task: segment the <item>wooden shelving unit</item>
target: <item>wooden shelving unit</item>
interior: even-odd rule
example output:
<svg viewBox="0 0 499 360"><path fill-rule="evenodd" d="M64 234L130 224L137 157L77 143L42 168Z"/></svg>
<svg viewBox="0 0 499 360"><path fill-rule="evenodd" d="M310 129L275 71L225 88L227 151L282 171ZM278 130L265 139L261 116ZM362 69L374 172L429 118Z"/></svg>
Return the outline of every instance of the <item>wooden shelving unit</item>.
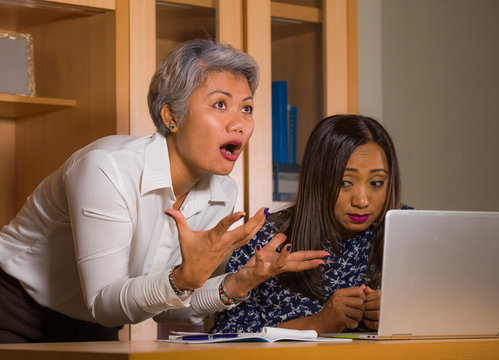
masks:
<svg viewBox="0 0 499 360"><path fill-rule="evenodd" d="M289 81L289 100L299 107L300 150L314 125L322 116L337 112L346 112L355 108L356 50L354 41L355 0L89 0L0 0L0 29L32 34L34 46L36 97L29 97L0 94L0 221L0 226L8 222L22 205L26 197L44 177L54 170L73 152L100 137L115 134L141 135L154 131L147 107L146 96L150 78L156 67L174 46L188 39L210 36L249 53L257 60L261 70L260 84L255 97L255 131L242 159L238 162L232 174L239 186L240 198L237 206L251 215L261 206L272 206L271 81L281 78ZM134 325L128 333L135 339L151 338L155 333L154 325L146 324L144 332Z"/></svg>
<svg viewBox="0 0 499 360"><path fill-rule="evenodd" d="M0 158L0 198L5 199L0 206L0 226L8 222L22 205L26 198L42 179L55 169L74 151L100 137L116 133L116 62L115 0L109 0L28 0L0 0L0 29L12 32L29 33L33 41L33 55L36 96L23 96L0 93L0 140L2 144Z"/></svg>

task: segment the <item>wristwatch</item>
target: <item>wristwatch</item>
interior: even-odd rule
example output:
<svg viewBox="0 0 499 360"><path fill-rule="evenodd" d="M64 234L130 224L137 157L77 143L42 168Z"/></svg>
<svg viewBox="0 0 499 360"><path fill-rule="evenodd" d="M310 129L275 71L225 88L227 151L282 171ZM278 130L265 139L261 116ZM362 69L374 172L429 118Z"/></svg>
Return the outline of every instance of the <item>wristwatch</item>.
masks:
<svg viewBox="0 0 499 360"><path fill-rule="evenodd" d="M170 284L173 290L177 296L181 296L190 295L192 294L194 290L184 289L186 290L179 289L174 282L173 277L173 272L181 265L177 265L171 268L168 276Z"/></svg>

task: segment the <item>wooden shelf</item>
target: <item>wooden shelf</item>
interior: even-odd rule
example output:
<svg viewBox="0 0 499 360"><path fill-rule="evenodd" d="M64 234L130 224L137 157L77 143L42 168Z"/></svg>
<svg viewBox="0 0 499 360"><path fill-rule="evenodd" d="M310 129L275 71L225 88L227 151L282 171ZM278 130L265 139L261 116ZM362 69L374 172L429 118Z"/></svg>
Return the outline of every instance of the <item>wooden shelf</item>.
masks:
<svg viewBox="0 0 499 360"><path fill-rule="evenodd" d="M158 0L157 3L160 4L169 5L169 4L189 7L193 6L196 7L200 7L211 8L215 9L216 7L216 0Z"/></svg>
<svg viewBox="0 0 499 360"><path fill-rule="evenodd" d="M52 22L85 16L89 16L103 13L114 10L114 1L110 0L77 0L61 1L55 0L45 1L20 0L16 1L0 1L0 22L2 30L19 31L23 31L27 28Z"/></svg>
<svg viewBox="0 0 499 360"><path fill-rule="evenodd" d="M26 96L7 94L0 94L0 118L7 119L16 119L64 109L76 106L76 100Z"/></svg>
<svg viewBox="0 0 499 360"><path fill-rule="evenodd" d="M318 8L314 7L282 3L278 2L271 2L271 17L284 20L286 21L301 22L322 23L322 10Z"/></svg>

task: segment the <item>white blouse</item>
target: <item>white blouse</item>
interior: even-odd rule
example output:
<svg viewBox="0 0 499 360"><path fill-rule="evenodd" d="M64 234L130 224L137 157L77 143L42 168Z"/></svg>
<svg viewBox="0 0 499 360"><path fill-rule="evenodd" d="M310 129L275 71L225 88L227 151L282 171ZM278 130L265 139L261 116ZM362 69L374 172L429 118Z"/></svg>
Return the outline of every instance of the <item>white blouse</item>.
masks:
<svg viewBox="0 0 499 360"><path fill-rule="evenodd" d="M26 290L38 303L72 317L109 326L138 322L156 316L160 319L165 310L193 306L185 311L192 322L198 320L195 315L225 308L218 297L218 287L221 277L211 279L191 296L177 297L168 281L169 268L181 262L177 229L173 218L164 214L164 210L171 209L176 199L173 191L166 138L157 133L143 137L111 136L100 139L74 153L61 167L41 182L12 222L0 231L0 266L9 274L19 280ZM233 211L237 193L236 183L227 176L207 175L189 193L180 209L192 230L202 230L211 228Z"/></svg>

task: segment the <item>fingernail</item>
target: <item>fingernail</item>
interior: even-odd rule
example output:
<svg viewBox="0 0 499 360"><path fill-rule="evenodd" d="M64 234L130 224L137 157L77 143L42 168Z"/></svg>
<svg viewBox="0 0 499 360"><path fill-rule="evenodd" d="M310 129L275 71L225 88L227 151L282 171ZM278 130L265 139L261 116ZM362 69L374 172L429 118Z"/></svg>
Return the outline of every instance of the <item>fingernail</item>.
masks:
<svg viewBox="0 0 499 360"><path fill-rule="evenodd" d="M244 217L245 215L241 215L239 219L245 218Z"/></svg>
<svg viewBox="0 0 499 360"><path fill-rule="evenodd" d="M289 253L291 250L292 245L290 244L289 243L286 247L286 249Z"/></svg>
<svg viewBox="0 0 499 360"><path fill-rule="evenodd" d="M269 212L269 208L265 208L264 211L264 215L266 215L267 216Z"/></svg>
<svg viewBox="0 0 499 360"><path fill-rule="evenodd" d="M173 217L170 213L166 212L165 213L165 214L173 218Z"/></svg>
<svg viewBox="0 0 499 360"><path fill-rule="evenodd" d="M257 251L260 251L261 249L261 245L259 244L258 243L256 247Z"/></svg>

